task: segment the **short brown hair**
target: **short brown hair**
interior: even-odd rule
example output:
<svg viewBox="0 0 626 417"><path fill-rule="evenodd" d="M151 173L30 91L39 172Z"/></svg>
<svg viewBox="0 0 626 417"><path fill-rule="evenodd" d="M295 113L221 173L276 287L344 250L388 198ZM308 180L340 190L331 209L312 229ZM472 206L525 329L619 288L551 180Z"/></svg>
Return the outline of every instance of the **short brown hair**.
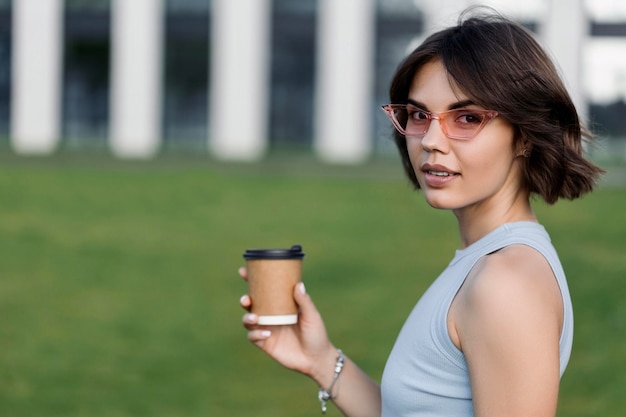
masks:
<svg viewBox="0 0 626 417"><path fill-rule="evenodd" d="M405 104L414 77L423 65L434 60L440 60L455 84L475 103L487 109L498 111L499 115L514 126L516 141L523 141L531 152L522 162L523 182L531 194L539 194L549 205L561 198L574 199L592 190L603 170L584 158L583 141L590 140L591 136L582 126L576 109L551 60L529 31L519 24L495 13L476 15L473 9L461 15L458 24L431 35L400 64L392 80L390 91L391 103ZM400 152L405 172L416 189L420 187L410 161L404 136L396 132L394 138Z"/></svg>

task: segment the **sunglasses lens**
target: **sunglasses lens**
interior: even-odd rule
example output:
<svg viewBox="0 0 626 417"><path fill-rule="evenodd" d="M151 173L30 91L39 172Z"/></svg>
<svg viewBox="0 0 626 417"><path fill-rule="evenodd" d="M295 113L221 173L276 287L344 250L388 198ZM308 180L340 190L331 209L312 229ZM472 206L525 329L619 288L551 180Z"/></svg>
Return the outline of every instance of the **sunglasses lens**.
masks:
<svg viewBox="0 0 626 417"><path fill-rule="evenodd" d="M414 137L422 137L428 132L432 119L438 120L445 135L454 139L470 139L477 135L486 124L492 119L497 116L497 112L484 110L472 109L457 109L451 110L437 114L423 110L411 105L388 105L383 108L394 124L399 133L405 136Z"/></svg>
<svg viewBox="0 0 626 417"><path fill-rule="evenodd" d="M395 124L403 130L400 132L408 136L422 136L427 132L430 124L430 115L425 111L413 108L408 108L404 106L394 108L393 117Z"/></svg>
<svg viewBox="0 0 626 417"><path fill-rule="evenodd" d="M487 119L487 113L479 111L464 109L458 109L446 113L444 120L448 133L452 137L460 139L465 139L470 138L476 135L484 125Z"/></svg>

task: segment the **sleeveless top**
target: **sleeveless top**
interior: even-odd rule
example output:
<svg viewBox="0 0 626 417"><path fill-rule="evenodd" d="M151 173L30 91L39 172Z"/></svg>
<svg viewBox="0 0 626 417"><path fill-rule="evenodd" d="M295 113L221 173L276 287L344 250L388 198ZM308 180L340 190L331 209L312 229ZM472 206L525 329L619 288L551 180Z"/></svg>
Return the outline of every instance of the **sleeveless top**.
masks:
<svg viewBox="0 0 626 417"><path fill-rule="evenodd" d="M549 263L558 283L562 297L564 311L563 328L560 339L560 376L564 372L570 356L573 337L573 315L571 301L565 275L556 252L544 227L534 222L516 222L502 225L468 247L457 251L449 265L431 285L413 309L400 332L386 364L381 383L383 417L416 417L420 416L437 417L457 417L474 416L468 369L464 355L453 343L449 336L447 324L448 311L455 296L472 268L481 257L510 245L523 244L532 247L542 254Z"/></svg>

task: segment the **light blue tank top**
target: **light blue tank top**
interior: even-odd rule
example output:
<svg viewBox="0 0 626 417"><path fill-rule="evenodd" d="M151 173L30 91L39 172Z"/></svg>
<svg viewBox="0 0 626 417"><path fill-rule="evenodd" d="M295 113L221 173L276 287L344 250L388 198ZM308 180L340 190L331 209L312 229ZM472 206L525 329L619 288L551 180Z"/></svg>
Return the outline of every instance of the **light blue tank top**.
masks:
<svg viewBox="0 0 626 417"><path fill-rule="evenodd" d="M534 222L517 222L502 225L465 249L456 251L455 256L448 266L423 295L416 305L402 328L386 364L382 379L382 417L459 417L474 416L468 369L463 353L454 345L449 336L447 325L447 317L452 301L471 269L480 258L501 248L515 244L524 244L537 250L547 259L556 277L562 295L564 310L563 328L560 340L560 371L562 377L570 356L573 337L573 315L571 301L565 275L556 252L544 227Z"/></svg>

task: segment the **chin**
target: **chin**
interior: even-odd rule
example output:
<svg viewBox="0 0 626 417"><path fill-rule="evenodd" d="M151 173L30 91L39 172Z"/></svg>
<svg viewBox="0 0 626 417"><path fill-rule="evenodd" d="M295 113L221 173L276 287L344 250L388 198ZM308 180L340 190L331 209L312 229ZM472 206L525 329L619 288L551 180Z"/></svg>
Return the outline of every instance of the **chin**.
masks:
<svg viewBox="0 0 626 417"><path fill-rule="evenodd" d="M432 207L438 209L446 210L453 209L449 205L439 199L430 198L426 197L425 199L427 203L428 204Z"/></svg>
<svg viewBox="0 0 626 417"><path fill-rule="evenodd" d="M447 210L453 210L458 208L462 206L459 201L454 201L450 199L450 195L445 196L438 193L434 193L430 190L424 193L425 201L426 199L427 204L436 209Z"/></svg>

